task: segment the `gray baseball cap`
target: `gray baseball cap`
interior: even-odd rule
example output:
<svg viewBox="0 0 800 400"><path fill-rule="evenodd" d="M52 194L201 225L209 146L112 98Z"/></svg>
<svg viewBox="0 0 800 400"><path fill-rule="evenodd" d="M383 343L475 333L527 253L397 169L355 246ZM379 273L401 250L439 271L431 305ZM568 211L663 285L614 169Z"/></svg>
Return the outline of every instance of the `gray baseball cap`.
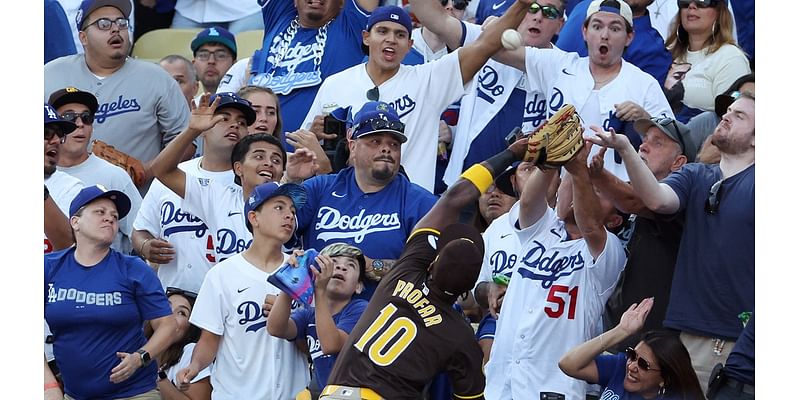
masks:
<svg viewBox="0 0 800 400"><path fill-rule="evenodd" d="M634 128L640 135L644 135L649 128L656 127L660 130L672 140L679 144L682 152L690 162L694 161L696 154L696 149L690 137L690 129L682 123L669 117L653 117L649 119L640 119L634 122Z"/></svg>

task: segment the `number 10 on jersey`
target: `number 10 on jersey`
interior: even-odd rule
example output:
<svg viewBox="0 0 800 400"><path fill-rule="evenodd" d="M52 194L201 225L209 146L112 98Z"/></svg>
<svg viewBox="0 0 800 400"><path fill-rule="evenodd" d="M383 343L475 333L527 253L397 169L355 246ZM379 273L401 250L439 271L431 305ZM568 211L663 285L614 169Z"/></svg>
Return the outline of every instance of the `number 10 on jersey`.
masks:
<svg viewBox="0 0 800 400"><path fill-rule="evenodd" d="M410 346L417 334L417 327L412 320L406 317L398 317L392 320L392 316L397 312L397 307L390 303L383 308L376 319L355 344L355 348L364 353L376 364L380 366L387 366L391 364Z"/></svg>

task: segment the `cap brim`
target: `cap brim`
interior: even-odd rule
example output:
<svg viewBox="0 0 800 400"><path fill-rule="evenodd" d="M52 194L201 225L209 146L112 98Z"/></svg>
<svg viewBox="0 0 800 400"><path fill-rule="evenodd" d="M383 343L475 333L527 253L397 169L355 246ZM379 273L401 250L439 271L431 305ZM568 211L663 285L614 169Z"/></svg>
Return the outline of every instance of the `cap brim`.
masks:
<svg viewBox="0 0 800 400"><path fill-rule="evenodd" d="M48 103L55 109L56 109L66 104L75 103L82 104L89 108L89 110L92 114L96 113L99 106L98 102L95 96L87 92L79 91L81 92L68 92L58 97L53 98L52 95Z"/></svg>
<svg viewBox="0 0 800 400"><path fill-rule="evenodd" d="M514 166L506 170L496 177L494 183L495 187L505 194L516 198L518 196L515 192L510 177L514 175L517 169L517 166Z"/></svg>
<svg viewBox="0 0 800 400"><path fill-rule="evenodd" d="M256 114L254 110L250 107L240 103L231 101L233 102L223 104L218 106L216 110L218 111L222 110L226 108L234 108L240 111L244 114L248 126L252 125L256 119Z"/></svg>
<svg viewBox="0 0 800 400"><path fill-rule="evenodd" d="M77 125L72 122L67 121L63 120L55 120L57 121L53 121L45 123L45 125L50 125L50 124L58 126L65 134L68 134L72 132L76 129L77 129Z"/></svg>
<svg viewBox="0 0 800 400"><path fill-rule="evenodd" d="M358 138L366 137L366 136L379 133L387 133L391 134L401 142L399 143L404 143L409 139L401 132L396 130L388 129L377 129L379 130L372 131L359 135Z"/></svg>
<svg viewBox="0 0 800 400"><path fill-rule="evenodd" d="M658 125L648 118L648 119L643 118L635 121L634 124L634 130L641 135L644 135L651 127L655 126L660 128Z"/></svg>
<svg viewBox="0 0 800 400"><path fill-rule="evenodd" d="M291 183L288 183L281 185L277 188L270 198L281 195L289 197L291 199L296 210L300 210L306 204L307 198L307 194L305 189L303 186Z"/></svg>

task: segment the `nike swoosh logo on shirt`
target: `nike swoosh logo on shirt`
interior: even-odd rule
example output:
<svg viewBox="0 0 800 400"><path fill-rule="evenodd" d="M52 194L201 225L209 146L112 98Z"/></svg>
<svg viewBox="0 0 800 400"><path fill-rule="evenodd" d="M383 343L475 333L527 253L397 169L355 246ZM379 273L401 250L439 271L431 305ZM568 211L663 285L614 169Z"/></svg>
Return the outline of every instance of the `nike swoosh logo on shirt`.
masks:
<svg viewBox="0 0 800 400"><path fill-rule="evenodd" d="M346 194L337 194L336 191L331 192L332 196L339 198L343 198L346 197Z"/></svg>
<svg viewBox="0 0 800 400"><path fill-rule="evenodd" d="M511 235L512 234L504 234L506 235L501 235L500 238L502 239L507 237Z"/></svg>
<svg viewBox="0 0 800 400"><path fill-rule="evenodd" d="M230 217L234 215L241 214L241 212L237 212L229 211L228 216Z"/></svg>
<svg viewBox="0 0 800 400"><path fill-rule="evenodd" d="M569 72L568 72L566 68L564 68L563 70L562 68L562 73L566 74L567 75L574 76L574 74L573 74Z"/></svg>
<svg viewBox="0 0 800 400"><path fill-rule="evenodd" d="M506 0L505 0L500 3L492 5L492 10L497 10L501 7L506 3Z"/></svg>
<svg viewBox="0 0 800 400"><path fill-rule="evenodd" d="M243 289L237 289L237 293L241 293L246 290L250 288L248 287L247 287Z"/></svg>

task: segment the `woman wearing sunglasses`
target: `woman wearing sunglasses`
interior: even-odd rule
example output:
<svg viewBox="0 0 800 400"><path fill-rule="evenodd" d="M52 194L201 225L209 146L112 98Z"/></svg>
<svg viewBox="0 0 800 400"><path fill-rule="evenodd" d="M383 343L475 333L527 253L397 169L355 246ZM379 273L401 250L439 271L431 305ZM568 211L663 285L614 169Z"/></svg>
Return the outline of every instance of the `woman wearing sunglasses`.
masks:
<svg viewBox="0 0 800 400"><path fill-rule="evenodd" d="M200 336L200 329L189 323L189 318L192 312L197 295L196 293L173 287L167 287L166 294L177 323L177 329L174 335L175 341L157 358L158 372L157 386L163 400L210 400L212 389L210 382L211 366L204 369L193 379L186 391L180 391L174 383L178 371L189 364L196 344ZM145 324L145 335L149 337L152 332L150 325Z"/></svg>
<svg viewBox="0 0 800 400"><path fill-rule="evenodd" d="M714 111L715 97L723 92L738 78L751 72L747 55L736 45L733 35L733 18L725 0L678 0L679 11L670 28L670 33L665 44L672 54L673 62L664 85L668 97L678 120L685 123L703 111Z"/></svg>
<svg viewBox="0 0 800 400"><path fill-rule="evenodd" d="M625 353L613 355L601 354L607 349L619 343L641 329L653 305L653 298L647 298L638 304L634 303L622 316L620 322L616 327L574 348L562 357L558 365L564 373L574 378L605 387L600 398L616 398L622 400L655 399L673 399L696 400L705 398L694 370L688 352L681 342L678 335L665 331L650 331L644 334L635 348L628 348Z"/></svg>

